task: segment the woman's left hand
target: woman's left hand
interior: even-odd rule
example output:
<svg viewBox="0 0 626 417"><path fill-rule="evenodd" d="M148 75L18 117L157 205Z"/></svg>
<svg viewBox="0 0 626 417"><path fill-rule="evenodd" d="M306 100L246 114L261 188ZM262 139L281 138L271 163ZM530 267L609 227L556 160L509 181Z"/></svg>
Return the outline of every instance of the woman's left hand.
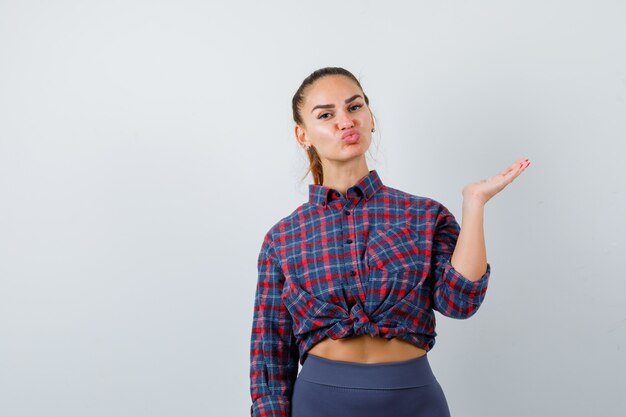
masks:
<svg viewBox="0 0 626 417"><path fill-rule="evenodd" d="M530 165L530 161L525 158L521 158L496 175L492 177L473 183L467 185L463 188L462 193L464 200L477 202L484 204L496 194L506 187L510 183Z"/></svg>

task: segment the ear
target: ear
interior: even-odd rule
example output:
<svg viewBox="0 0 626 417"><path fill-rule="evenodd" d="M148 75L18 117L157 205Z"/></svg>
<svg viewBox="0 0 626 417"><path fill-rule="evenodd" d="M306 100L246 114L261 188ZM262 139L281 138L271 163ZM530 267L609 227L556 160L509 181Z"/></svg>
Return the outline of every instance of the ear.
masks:
<svg viewBox="0 0 626 417"><path fill-rule="evenodd" d="M296 138L300 145L304 145L306 139L306 135L304 130L300 125L296 124L294 127L294 131Z"/></svg>

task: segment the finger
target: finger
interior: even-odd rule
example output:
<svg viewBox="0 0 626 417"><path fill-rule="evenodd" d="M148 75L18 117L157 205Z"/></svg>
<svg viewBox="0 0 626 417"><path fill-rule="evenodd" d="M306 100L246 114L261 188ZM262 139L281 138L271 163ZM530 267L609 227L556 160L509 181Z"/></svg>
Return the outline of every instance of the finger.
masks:
<svg viewBox="0 0 626 417"><path fill-rule="evenodd" d="M517 178L530 164L530 160L525 162L524 161L519 164L511 171L510 172L508 177L509 177L511 182Z"/></svg>
<svg viewBox="0 0 626 417"><path fill-rule="evenodd" d="M518 167L518 169L520 173L524 170L530 165L530 161L528 159L524 159L526 160L522 161Z"/></svg>
<svg viewBox="0 0 626 417"><path fill-rule="evenodd" d="M506 176L508 174L519 173L524 169L521 169L528 165L529 162L525 164L523 163L528 159L523 157L517 160L512 164L499 173L501 174L500 175Z"/></svg>
<svg viewBox="0 0 626 417"><path fill-rule="evenodd" d="M517 162L517 161L512 164L508 166L499 173L499 175L504 176L512 172L515 172L517 167L519 167L520 162Z"/></svg>

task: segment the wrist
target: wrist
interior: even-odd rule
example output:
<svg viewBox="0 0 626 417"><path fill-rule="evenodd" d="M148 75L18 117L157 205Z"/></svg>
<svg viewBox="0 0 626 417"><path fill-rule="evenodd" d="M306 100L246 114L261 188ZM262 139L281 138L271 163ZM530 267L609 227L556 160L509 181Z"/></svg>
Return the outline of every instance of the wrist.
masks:
<svg viewBox="0 0 626 417"><path fill-rule="evenodd" d="M462 203L462 207L465 211L465 209L471 210L476 209L483 209L485 205L485 202L480 199L476 197L472 197L470 198L464 198Z"/></svg>

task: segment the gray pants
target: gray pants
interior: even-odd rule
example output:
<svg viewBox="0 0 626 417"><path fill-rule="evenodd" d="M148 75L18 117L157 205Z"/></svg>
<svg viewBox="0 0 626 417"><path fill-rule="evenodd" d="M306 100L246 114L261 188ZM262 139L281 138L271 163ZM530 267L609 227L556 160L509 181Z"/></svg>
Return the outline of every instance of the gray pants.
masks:
<svg viewBox="0 0 626 417"><path fill-rule="evenodd" d="M432 372L426 355L405 361L369 364L331 360L314 355L308 354L295 382L292 397L292 417L450 417L448 405L442 388Z"/></svg>

